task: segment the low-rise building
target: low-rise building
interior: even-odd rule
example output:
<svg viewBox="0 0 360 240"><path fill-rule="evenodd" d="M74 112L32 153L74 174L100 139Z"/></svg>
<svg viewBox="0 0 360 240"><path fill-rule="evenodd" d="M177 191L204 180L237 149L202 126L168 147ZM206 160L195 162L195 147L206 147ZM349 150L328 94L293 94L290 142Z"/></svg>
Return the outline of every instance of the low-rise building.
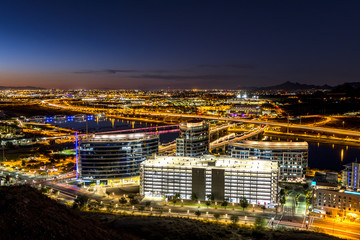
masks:
<svg viewBox="0 0 360 240"><path fill-rule="evenodd" d="M193 194L200 200L206 200L208 195L212 195L216 201L222 201L227 200L231 202L239 202L241 197L245 197L250 203L266 205L277 203L278 183L279 169L276 161L269 161L240 159L225 157L206 156L202 158L171 156L155 156L157 157L144 161L141 165L140 188L140 193L145 196L154 197L165 197L172 196L179 192L182 199L190 199Z"/></svg>
<svg viewBox="0 0 360 240"><path fill-rule="evenodd" d="M339 190L338 179L338 173L334 172L316 172L313 179L311 183L311 186L315 189L322 189L335 190Z"/></svg>
<svg viewBox="0 0 360 240"><path fill-rule="evenodd" d="M335 215L345 216L350 213L351 214L355 214L360 217L360 192L348 191L340 190L333 190L318 188L314 190L313 201L313 209L323 211L330 215L337 216Z"/></svg>

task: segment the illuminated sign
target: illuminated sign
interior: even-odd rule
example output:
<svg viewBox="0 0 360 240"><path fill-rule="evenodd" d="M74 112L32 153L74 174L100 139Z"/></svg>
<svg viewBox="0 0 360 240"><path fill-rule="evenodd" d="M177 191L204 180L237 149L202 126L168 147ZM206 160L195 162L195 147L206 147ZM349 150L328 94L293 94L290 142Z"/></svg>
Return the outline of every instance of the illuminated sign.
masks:
<svg viewBox="0 0 360 240"><path fill-rule="evenodd" d="M354 192L348 191L344 191L344 193L352 194L356 195L360 195L360 192Z"/></svg>

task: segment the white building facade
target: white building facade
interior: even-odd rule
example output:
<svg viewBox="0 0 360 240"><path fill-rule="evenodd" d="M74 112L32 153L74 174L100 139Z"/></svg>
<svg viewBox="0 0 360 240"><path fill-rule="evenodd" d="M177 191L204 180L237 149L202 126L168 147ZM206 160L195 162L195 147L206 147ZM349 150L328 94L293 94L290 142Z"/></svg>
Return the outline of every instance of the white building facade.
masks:
<svg viewBox="0 0 360 240"><path fill-rule="evenodd" d="M233 142L229 144L230 154L231 157L242 159L247 159L251 158L253 159L264 160L277 161L279 165L280 171L280 179L291 180L298 179L302 179L308 166L308 142L277 142L255 141L242 141L240 142Z"/></svg>
<svg viewBox="0 0 360 240"><path fill-rule="evenodd" d="M217 201L222 201L239 202L241 197L245 197L251 204L272 205L277 203L278 183L279 169L276 161L269 161L237 159L233 158L208 156L200 158L186 157L176 157L162 156L144 161L141 165L140 182L140 195L152 197L167 197L179 193L182 199L191 199L192 193L200 200L206 200L210 194Z"/></svg>

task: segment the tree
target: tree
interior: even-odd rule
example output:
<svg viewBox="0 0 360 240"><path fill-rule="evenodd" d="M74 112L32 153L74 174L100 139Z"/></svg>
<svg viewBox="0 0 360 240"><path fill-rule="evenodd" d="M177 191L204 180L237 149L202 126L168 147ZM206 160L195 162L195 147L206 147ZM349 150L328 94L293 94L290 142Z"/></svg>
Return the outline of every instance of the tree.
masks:
<svg viewBox="0 0 360 240"><path fill-rule="evenodd" d="M107 192L105 192L108 197L110 197L111 192L105 191Z"/></svg>
<svg viewBox="0 0 360 240"><path fill-rule="evenodd" d="M44 187L42 187L41 190L42 193L49 193L50 192L50 188Z"/></svg>
<svg viewBox="0 0 360 240"><path fill-rule="evenodd" d="M240 200L240 205L243 209L243 211L249 206L249 202L248 201L245 197L241 197Z"/></svg>
<svg viewBox="0 0 360 240"><path fill-rule="evenodd" d="M141 212L145 210L145 207L143 206L139 206L138 209L140 212Z"/></svg>
<svg viewBox="0 0 360 240"><path fill-rule="evenodd" d="M125 205L127 202L127 201L123 196L120 200L119 198L119 202L121 205Z"/></svg>
<svg viewBox="0 0 360 240"><path fill-rule="evenodd" d="M266 209L266 206L262 205L264 206L261 206L261 208L263 211L263 213Z"/></svg>
<svg viewBox="0 0 360 240"><path fill-rule="evenodd" d="M177 201L178 200L180 199L180 193L175 193L172 197L172 201L174 204L174 206Z"/></svg>
<svg viewBox="0 0 360 240"><path fill-rule="evenodd" d="M108 212L112 212L114 209L114 203L112 202L111 201L107 207L107 210Z"/></svg>
<svg viewBox="0 0 360 240"><path fill-rule="evenodd" d="M297 194L295 197L295 202L297 206L298 204L298 202L300 194Z"/></svg>
<svg viewBox="0 0 360 240"><path fill-rule="evenodd" d="M236 215L232 215L230 218L230 219L234 225L239 221L239 217Z"/></svg>
<svg viewBox="0 0 360 240"><path fill-rule="evenodd" d="M14 144L11 142L6 142L5 145L6 148L10 149L14 148Z"/></svg>
<svg viewBox="0 0 360 240"><path fill-rule="evenodd" d="M208 207L212 204L211 203L210 201L206 201L207 208Z"/></svg>
<svg viewBox="0 0 360 240"><path fill-rule="evenodd" d="M281 205L284 205L286 202L286 196L285 195L281 197L279 202L280 202Z"/></svg>
<svg viewBox="0 0 360 240"><path fill-rule="evenodd" d="M208 194L207 197L208 201L214 201L214 199L215 199L213 194Z"/></svg>
<svg viewBox="0 0 360 240"><path fill-rule="evenodd" d="M213 215L216 220L217 222L218 220L221 216L219 213L214 213Z"/></svg>
<svg viewBox="0 0 360 240"><path fill-rule="evenodd" d="M285 189L282 188L280 191L280 196L282 196L286 195L286 193Z"/></svg>
<svg viewBox="0 0 360 240"><path fill-rule="evenodd" d="M264 217L259 216L257 217L256 218L254 224L255 229L259 230L263 229L266 225L266 221Z"/></svg>
<svg viewBox="0 0 360 240"><path fill-rule="evenodd" d="M96 207L99 209L103 208L104 206L103 202L99 200L96 200Z"/></svg>
<svg viewBox="0 0 360 240"><path fill-rule="evenodd" d="M135 205L139 203L140 202L136 199L130 199L130 203L131 205Z"/></svg>
<svg viewBox="0 0 360 240"><path fill-rule="evenodd" d="M145 205L148 209L151 205L151 201L146 201L145 204Z"/></svg>
<svg viewBox="0 0 360 240"><path fill-rule="evenodd" d="M89 201L89 197L88 197L84 195L78 195L74 201L73 206L74 209L78 209L82 210L86 208L88 205Z"/></svg>
<svg viewBox="0 0 360 240"><path fill-rule="evenodd" d="M222 206L226 209L227 205L228 205L228 201L226 200L224 200L221 205Z"/></svg>
<svg viewBox="0 0 360 240"><path fill-rule="evenodd" d="M191 196L191 200L193 201L197 201L198 199L197 195L195 194L197 193L192 193Z"/></svg>
<svg viewBox="0 0 360 240"><path fill-rule="evenodd" d="M201 215L201 212L199 210L195 212L195 214L197 217L198 219Z"/></svg>

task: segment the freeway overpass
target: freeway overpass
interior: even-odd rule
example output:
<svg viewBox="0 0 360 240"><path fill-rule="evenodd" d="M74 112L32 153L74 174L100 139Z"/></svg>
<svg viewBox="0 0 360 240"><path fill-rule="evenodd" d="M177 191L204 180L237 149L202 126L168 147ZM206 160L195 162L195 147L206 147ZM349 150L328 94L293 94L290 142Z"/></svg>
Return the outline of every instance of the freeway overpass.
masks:
<svg viewBox="0 0 360 240"><path fill-rule="evenodd" d="M264 125L281 127L288 128L292 128L304 130L311 131L321 132L331 134L338 134L347 136L360 137L360 132L342 129L330 128L310 126L295 124L282 123L267 121L262 121L245 119L241 119L226 117L219 117L211 116L197 115L183 114L161 113L155 113L151 112L149 113L136 113L137 115L144 116L148 115L159 116L164 116L164 115L168 116L186 118L193 118L210 120L227 121L241 123L257 124Z"/></svg>
<svg viewBox="0 0 360 240"><path fill-rule="evenodd" d="M234 135L230 134L220 139L216 140L211 143L210 144L210 149L212 149L223 146L227 144L231 141L238 141L246 139L256 135L264 131L266 127L265 125L264 127L258 128L253 131L254 130L242 134L237 136L233 134Z"/></svg>
<svg viewBox="0 0 360 240"><path fill-rule="evenodd" d="M176 147L176 140L169 143L165 144L159 147L159 153L165 153L165 152L174 150ZM229 128L230 127L237 125L235 124L228 123L226 124L225 124L211 128L210 129L210 134L211 134L218 131Z"/></svg>
<svg viewBox="0 0 360 240"><path fill-rule="evenodd" d="M312 131L325 133L330 134L335 134L347 136L358 137L360 138L360 131L354 131L342 129L330 128L311 126L296 124L281 123L268 121L263 121L244 119L233 118L227 117L207 116L203 115L183 114L168 113L158 112L148 112L144 113L140 112L134 112L134 115L143 116L162 116L166 117L189 118L193 118L210 120L227 121L239 123L243 123L258 124L272 126L283 127L288 128L299 129L307 131ZM81 111L85 112L91 110L84 109L77 107L67 105L67 106L62 105L58 104L50 103L51 99L47 100L43 100L42 103L52 107L74 110L75 111ZM96 110L95 108L90 111L95 114ZM106 111L106 109L101 109L101 111Z"/></svg>

